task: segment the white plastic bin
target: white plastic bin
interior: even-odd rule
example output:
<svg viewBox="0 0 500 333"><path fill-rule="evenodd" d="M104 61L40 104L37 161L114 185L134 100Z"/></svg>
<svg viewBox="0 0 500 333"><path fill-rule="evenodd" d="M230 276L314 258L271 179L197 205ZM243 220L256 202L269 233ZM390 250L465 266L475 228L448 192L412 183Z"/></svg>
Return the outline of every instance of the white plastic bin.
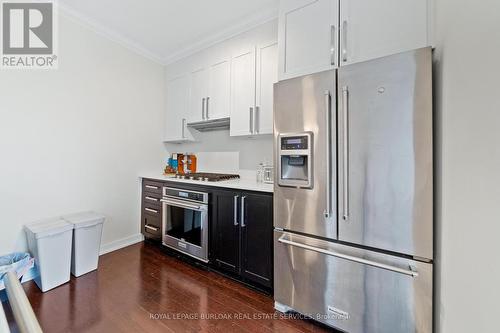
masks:
<svg viewBox="0 0 500 333"><path fill-rule="evenodd" d="M74 228L73 237L73 244L71 264L71 273L77 277L97 269L103 224L106 216L93 212L83 212L64 216L62 218L69 223L73 224Z"/></svg>
<svg viewBox="0 0 500 333"><path fill-rule="evenodd" d="M29 250L35 259L35 265L40 273L35 281L39 288L44 292L70 281L71 248L72 250L72 233L73 225L61 219L50 219L24 226L27 237Z"/></svg>

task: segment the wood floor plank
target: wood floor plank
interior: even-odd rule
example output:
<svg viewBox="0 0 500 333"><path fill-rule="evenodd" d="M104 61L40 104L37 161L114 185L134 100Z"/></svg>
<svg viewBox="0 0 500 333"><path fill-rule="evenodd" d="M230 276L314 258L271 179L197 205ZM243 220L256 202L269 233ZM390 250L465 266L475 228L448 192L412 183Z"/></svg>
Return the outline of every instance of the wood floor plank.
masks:
<svg viewBox="0 0 500 333"><path fill-rule="evenodd" d="M33 282L28 282L23 286L45 333L88 332L200 332L207 333L258 332L313 333L330 331L323 326L305 320L286 318L274 310L272 297L253 290L231 279L217 273L196 267L165 254L156 246L144 242L101 256L98 270L76 278L72 277L70 282L43 294ZM10 322L15 331L12 314L7 311Z"/></svg>

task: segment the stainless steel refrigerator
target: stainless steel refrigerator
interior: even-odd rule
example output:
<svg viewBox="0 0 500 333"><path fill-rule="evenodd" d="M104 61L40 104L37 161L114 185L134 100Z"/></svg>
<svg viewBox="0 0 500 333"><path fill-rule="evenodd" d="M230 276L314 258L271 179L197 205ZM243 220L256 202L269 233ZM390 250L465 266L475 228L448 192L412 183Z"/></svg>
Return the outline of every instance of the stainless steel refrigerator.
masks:
<svg viewBox="0 0 500 333"><path fill-rule="evenodd" d="M274 296L276 309L283 312L293 310L340 330L353 333L388 332L432 332L433 305L433 170L432 129L432 64L430 47L373 60L337 69L275 83L274 94L275 183L274 192Z"/></svg>

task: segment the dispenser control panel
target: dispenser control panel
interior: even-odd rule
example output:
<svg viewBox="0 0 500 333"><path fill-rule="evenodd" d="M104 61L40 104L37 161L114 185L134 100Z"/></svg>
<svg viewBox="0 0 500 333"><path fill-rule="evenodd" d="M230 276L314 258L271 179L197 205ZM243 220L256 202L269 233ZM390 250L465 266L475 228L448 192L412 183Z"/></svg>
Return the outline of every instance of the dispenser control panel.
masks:
<svg viewBox="0 0 500 333"><path fill-rule="evenodd" d="M309 136L305 135L304 136L286 137L281 137L281 150L301 150L308 149L308 142Z"/></svg>
<svg viewBox="0 0 500 333"><path fill-rule="evenodd" d="M293 133L279 134L278 139L278 148L279 153L278 160L278 185L283 186L301 188L312 188L313 184L313 155L312 144L313 132L300 132L298 133Z"/></svg>

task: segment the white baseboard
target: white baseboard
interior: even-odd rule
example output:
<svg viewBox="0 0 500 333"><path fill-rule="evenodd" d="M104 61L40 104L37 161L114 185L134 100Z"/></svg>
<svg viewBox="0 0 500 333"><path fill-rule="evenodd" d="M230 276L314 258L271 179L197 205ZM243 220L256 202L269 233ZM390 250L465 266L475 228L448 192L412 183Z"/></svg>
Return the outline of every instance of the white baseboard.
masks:
<svg viewBox="0 0 500 333"><path fill-rule="evenodd" d="M101 245L100 251L100 255L101 255L112 252L131 245L141 242L144 240L144 236L140 233L134 235L114 241L103 245Z"/></svg>

